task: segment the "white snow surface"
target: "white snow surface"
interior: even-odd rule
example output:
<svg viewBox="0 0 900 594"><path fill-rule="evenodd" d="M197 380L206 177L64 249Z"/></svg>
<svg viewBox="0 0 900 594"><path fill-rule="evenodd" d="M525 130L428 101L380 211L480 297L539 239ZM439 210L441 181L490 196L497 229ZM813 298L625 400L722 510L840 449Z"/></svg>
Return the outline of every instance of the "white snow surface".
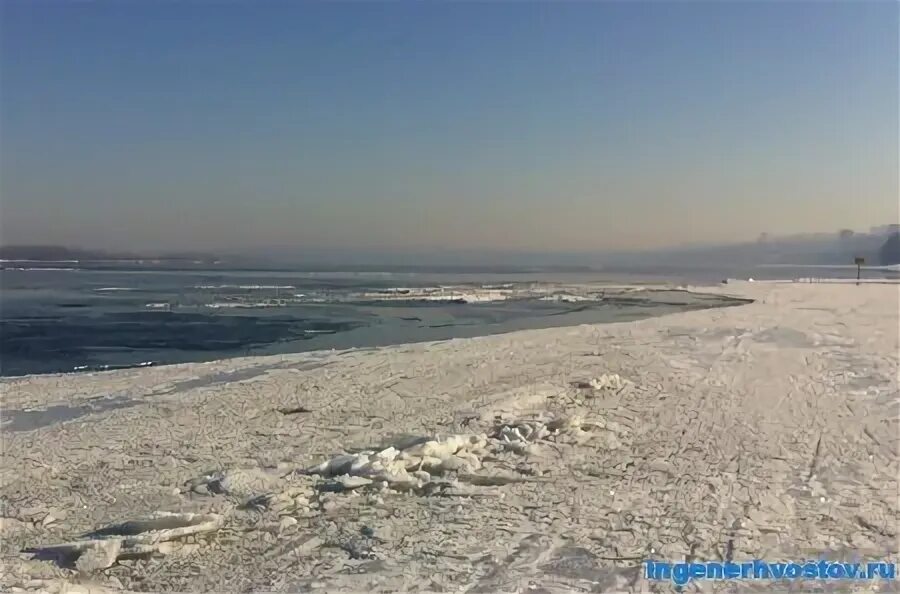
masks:
<svg viewBox="0 0 900 594"><path fill-rule="evenodd" d="M753 304L680 313L632 322L549 329L359 351L307 353L79 374L2 379L2 481L0 589L36 591L295 591L590 592L657 591L642 575L641 560L864 559L898 562L898 413L898 318L900 285L892 284L738 282L694 289L753 299ZM116 545L79 541L86 532L150 516L148 531L187 513L217 519L206 533L188 535L178 527L143 557L117 559ZM22 550L73 543L90 554L70 569ZM706 582L710 592L730 587L763 591L772 584ZM868 592L885 584L865 583Z"/></svg>

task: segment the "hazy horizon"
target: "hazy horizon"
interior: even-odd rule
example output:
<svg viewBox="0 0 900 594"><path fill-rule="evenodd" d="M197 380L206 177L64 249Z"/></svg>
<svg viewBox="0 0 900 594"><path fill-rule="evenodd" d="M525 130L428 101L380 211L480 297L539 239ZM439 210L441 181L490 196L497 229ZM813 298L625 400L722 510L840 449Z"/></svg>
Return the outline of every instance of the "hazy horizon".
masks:
<svg viewBox="0 0 900 594"><path fill-rule="evenodd" d="M236 253L272 249L429 253L444 250L552 253L646 250L687 244L752 242L763 232L777 235L857 229L900 221L898 201L898 20L900 8L896 2L546 3L82 3L9 1L0 4L0 244L63 244L105 250L188 250Z"/></svg>

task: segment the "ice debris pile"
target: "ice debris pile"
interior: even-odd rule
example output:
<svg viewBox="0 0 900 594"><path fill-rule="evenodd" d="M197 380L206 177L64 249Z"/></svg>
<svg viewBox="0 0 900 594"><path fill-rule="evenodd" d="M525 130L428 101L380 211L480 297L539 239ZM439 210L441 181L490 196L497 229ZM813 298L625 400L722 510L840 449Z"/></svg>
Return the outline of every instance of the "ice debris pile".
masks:
<svg viewBox="0 0 900 594"><path fill-rule="evenodd" d="M217 531L223 525L224 517L218 514L203 514L155 512L144 519L126 522L98 530L80 540L28 550L43 558L52 558L64 566L72 565L80 571L90 571L104 569L111 566L120 558L173 553L186 546L181 539L188 536Z"/></svg>
<svg viewBox="0 0 900 594"><path fill-rule="evenodd" d="M470 434L452 435L445 438L423 439L407 447L392 446L379 450L369 450L352 454L342 454L304 470L301 474L318 476L327 480L319 490L338 491L350 491L363 487L388 488L398 491L417 491L438 476L450 473L471 478L483 470L486 456L501 456L507 452L523 455L539 455L541 442L553 442L564 438L568 441L581 442L592 437L595 430L611 431L602 420L590 422L579 416L538 418L531 420L498 420L491 434ZM612 448L617 445L616 441L607 439Z"/></svg>
<svg viewBox="0 0 900 594"><path fill-rule="evenodd" d="M521 454L538 454L538 443L551 437L557 437L564 433L580 432L582 421L580 417L560 417L543 419L502 421L498 423L493 435L496 440L496 446L501 449L515 452Z"/></svg>
<svg viewBox="0 0 900 594"><path fill-rule="evenodd" d="M617 391L623 389L629 382L620 377L618 374L602 374L601 376L592 379L588 382L588 386L592 389L597 390L612 390Z"/></svg>
<svg viewBox="0 0 900 594"><path fill-rule="evenodd" d="M334 490L350 490L369 485L397 490L416 490L431 480L433 474L441 474L448 471L463 472L474 472L482 467L482 460L490 445L486 435L453 435L446 438L429 440L401 449L391 446L379 451L369 450L354 454L343 454L305 470L305 474L321 476L332 480L330 484Z"/></svg>
<svg viewBox="0 0 900 594"><path fill-rule="evenodd" d="M242 500L271 491L278 483L279 478L276 474L257 468L239 468L221 472L213 473L188 481L187 486L190 491L199 494L220 494L237 498Z"/></svg>

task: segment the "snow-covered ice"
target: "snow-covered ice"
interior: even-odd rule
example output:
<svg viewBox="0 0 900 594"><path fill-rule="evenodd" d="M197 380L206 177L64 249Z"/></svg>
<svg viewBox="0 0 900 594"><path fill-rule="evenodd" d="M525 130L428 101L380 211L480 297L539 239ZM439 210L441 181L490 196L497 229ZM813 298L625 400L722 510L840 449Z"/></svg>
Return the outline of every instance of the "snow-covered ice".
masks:
<svg viewBox="0 0 900 594"><path fill-rule="evenodd" d="M39 410L74 407L74 413L2 433L1 588L60 592L71 586L149 591L322 590L331 591L648 591L639 566L643 558L721 560L816 558L898 560L898 412L898 319L900 284L733 282L694 290L754 299L747 305L686 312L632 322L551 329L366 350L246 358L85 374L32 376L0 380L4 421ZM131 552L84 534L168 514L212 520L209 531L167 532L163 543L140 531ZM91 550L80 566L62 566L31 551L54 546ZM117 397L115 408L93 404Z"/></svg>

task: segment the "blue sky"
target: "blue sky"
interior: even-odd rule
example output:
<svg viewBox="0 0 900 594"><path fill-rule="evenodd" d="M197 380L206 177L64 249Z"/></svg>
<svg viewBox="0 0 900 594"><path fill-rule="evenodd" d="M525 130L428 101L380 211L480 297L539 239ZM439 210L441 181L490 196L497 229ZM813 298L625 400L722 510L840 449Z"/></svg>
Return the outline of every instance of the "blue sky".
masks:
<svg viewBox="0 0 900 594"><path fill-rule="evenodd" d="M0 227L3 243L63 243L94 247L245 249L269 246L415 249L464 247L540 251L655 247L686 242L753 239L761 232L778 233L857 228L898 220L898 4L894 2L607 2L547 3L25 2L6 0L0 14Z"/></svg>

